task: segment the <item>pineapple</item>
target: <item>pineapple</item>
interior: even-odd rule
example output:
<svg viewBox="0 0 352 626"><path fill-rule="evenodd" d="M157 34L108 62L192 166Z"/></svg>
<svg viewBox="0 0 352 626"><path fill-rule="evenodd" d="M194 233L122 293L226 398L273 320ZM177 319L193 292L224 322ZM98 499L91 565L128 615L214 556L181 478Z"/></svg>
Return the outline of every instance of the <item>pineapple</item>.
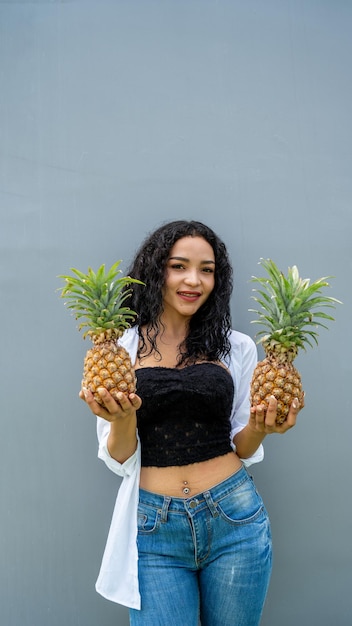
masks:
<svg viewBox="0 0 352 626"><path fill-rule="evenodd" d="M271 259L261 259L260 263L268 273L268 278L252 277L252 281L259 283L260 288L252 290L258 295L252 297L261 308L249 310L258 314L258 319L252 321L261 325L265 328L257 333L258 343L262 344L266 356L255 368L251 383L251 405L263 404L266 409L270 396L275 396L278 402L277 413L277 423L282 424L286 419L293 399L297 397L301 405L304 397L300 374L292 363L301 348L305 349L307 344L311 346L318 343L317 326L328 328L320 320L335 320L331 316L321 311L321 307L334 307L339 301L334 298L320 295L322 288L330 286L326 277L311 283L309 279L301 279L296 265L288 269L287 277L280 271Z"/></svg>
<svg viewBox="0 0 352 626"><path fill-rule="evenodd" d="M130 322L134 320L137 314L127 307L122 305L131 294L131 290L127 287L132 283L144 284L139 280L128 277L117 277L121 272L119 268L121 261L117 261L109 270L105 272L105 265L100 266L96 273L89 267L87 275L72 267L75 276L58 276L67 283L61 290L61 296L67 299L67 307L73 311L76 319L83 319L78 326L79 330L86 328L83 338L89 336L93 343L92 348L87 351L84 361L84 366L82 386L90 390L99 404L104 404L96 390L100 387L105 387L116 400L117 392L128 394L135 392L136 386L135 377L129 354L118 342L125 329L130 328Z"/></svg>

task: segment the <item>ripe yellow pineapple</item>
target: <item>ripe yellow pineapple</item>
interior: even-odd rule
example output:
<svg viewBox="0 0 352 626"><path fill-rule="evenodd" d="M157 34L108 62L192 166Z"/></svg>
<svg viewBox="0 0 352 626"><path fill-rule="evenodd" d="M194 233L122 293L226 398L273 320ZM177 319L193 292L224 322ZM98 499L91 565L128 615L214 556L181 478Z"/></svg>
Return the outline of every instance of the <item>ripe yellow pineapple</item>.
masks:
<svg viewBox="0 0 352 626"><path fill-rule="evenodd" d="M98 387L105 387L114 398L119 391L127 394L135 392L135 377L128 352L119 344L118 340L126 329L130 327L130 322L135 319L136 313L124 305L126 299L131 295L131 290L127 287L132 283L143 283L128 276L116 278L121 272L119 268L121 261L117 261L109 270L105 272L105 265L100 266L96 273L89 267L87 275L72 267L75 276L60 275L66 284L61 290L61 296L67 299L66 306L73 311L76 319L83 319L78 326L79 330L86 328L83 337L89 336L93 343L93 347L87 351L84 361L84 368L82 385L92 392L97 402L103 403L97 391Z"/></svg>
<svg viewBox="0 0 352 626"><path fill-rule="evenodd" d="M309 279L301 279L296 265L289 269L286 277L271 259L261 259L260 263L267 272L268 277L264 278L253 277L252 281L259 283L260 288L253 290L258 294L252 298L260 305L260 309L249 309L259 317L252 323L259 323L265 328L257 334L267 356L255 368L251 383L251 405L261 404L267 407L270 396L274 396L278 400L277 423L282 424L286 419L293 399L297 397L301 404L304 394L302 389L301 376L292 363L300 350L308 345L313 346L312 340L317 344L317 327L327 328L319 319L334 320L331 316L321 311L321 307L334 307L339 301L334 298L320 295L322 288L330 286L326 277L311 283Z"/></svg>

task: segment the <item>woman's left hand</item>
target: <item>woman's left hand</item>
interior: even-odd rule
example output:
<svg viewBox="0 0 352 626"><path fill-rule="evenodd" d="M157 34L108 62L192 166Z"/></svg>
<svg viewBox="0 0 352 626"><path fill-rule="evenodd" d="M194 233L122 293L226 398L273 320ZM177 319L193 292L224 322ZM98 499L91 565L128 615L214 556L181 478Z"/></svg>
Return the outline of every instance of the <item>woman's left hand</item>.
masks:
<svg viewBox="0 0 352 626"><path fill-rule="evenodd" d="M297 415L304 405L304 400L301 404L296 397L293 401L286 419L282 424L277 424L277 401L275 397L271 396L266 411L264 405L259 405L251 407L250 412L249 426L254 430L263 434L264 435L275 433L282 434L286 432L290 429L295 426Z"/></svg>

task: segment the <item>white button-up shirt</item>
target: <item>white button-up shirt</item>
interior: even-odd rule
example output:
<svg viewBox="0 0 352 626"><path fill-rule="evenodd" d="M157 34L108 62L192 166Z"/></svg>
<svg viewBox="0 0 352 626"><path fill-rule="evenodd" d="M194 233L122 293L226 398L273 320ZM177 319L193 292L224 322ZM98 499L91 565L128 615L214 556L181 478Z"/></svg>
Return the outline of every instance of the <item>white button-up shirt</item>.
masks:
<svg viewBox="0 0 352 626"><path fill-rule="evenodd" d="M123 479L119 488L106 545L96 586L96 591L106 598L117 603L131 608L140 609L140 598L138 580L137 517L141 460L139 438L136 452L122 464L111 457L108 451L107 444L111 423L97 417L97 432L99 444L98 457L104 461L109 469ZM237 331L230 331L231 353L224 363L230 371L234 381L234 397L231 418L231 439L244 428L248 421L250 408L249 393L251 379L257 360L257 351L254 341L248 336ZM132 328L127 330L119 341L129 353L133 364L136 360L139 338L137 328ZM247 466L262 460L264 455L263 446L262 446L249 458L242 461Z"/></svg>

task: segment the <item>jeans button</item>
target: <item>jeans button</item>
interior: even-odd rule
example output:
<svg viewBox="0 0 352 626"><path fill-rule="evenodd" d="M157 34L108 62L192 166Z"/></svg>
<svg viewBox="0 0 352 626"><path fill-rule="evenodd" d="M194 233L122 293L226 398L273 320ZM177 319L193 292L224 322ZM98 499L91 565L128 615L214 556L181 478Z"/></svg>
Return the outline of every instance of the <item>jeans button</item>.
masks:
<svg viewBox="0 0 352 626"><path fill-rule="evenodd" d="M198 500L194 499L192 500L191 500L189 504L190 508L196 508L196 507L198 504Z"/></svg>

